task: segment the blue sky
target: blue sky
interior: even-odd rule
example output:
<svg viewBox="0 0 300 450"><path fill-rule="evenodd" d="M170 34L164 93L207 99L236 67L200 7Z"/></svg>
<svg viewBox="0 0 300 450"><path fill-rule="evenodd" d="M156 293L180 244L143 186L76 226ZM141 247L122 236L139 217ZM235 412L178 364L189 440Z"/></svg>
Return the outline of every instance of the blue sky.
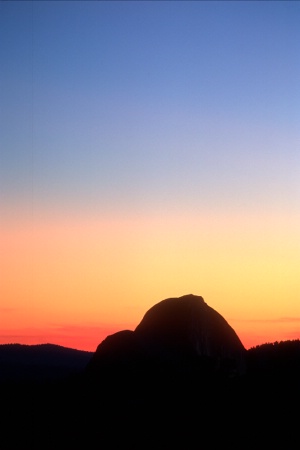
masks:
<svg viewBox="0 0 300 450"><path fill-rule="evenodd" d="M295 191L299 200L299 90L300 68L299 48L300 36L299 25L300 5L296 2L1 2L1 58L3 65L1 77L1 130L2 190L5 201L36 203L36 208L43 204L101 207L109 204L116 208L122 207L135 208L175 202L188 205L231 204L236 207L261 201L267 205L276 202L293 203Z"/></svg>

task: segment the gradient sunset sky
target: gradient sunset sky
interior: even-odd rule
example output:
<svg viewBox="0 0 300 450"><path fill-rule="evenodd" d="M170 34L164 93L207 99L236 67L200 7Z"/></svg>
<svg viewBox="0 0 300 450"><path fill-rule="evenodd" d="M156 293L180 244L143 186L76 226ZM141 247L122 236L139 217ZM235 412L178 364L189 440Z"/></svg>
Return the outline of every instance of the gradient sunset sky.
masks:
<svg viewBox="0 0 300 450"><path fill-rule="evenodd" d="M207 304L219 312L235 330L246 348L266 342L300 338L300 3L289 1L151 1L8 2L0 1L0 153L0 343L51 343L93 351L107 335L122 329L134 329L151 306L166 298L189 294L202 295Z"/></svg>

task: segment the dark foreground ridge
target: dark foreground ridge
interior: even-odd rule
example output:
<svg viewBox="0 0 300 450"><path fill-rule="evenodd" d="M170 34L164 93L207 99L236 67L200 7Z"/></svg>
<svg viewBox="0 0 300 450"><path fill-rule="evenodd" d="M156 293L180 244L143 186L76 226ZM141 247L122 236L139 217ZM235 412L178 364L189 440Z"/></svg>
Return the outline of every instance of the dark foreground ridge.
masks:
<svg viewBox="0 0 300 450"><path fill-rule="evenodd" d="M188 295L164 300L151 307L134 331L125 330L107 337L99 346L93 355L71 354L87 358L86 363L71 373L57 379L46 377L42 381L34 378L2 380L0 384L1 412L1 437L0 448L4 450L35 449L126 449L223 449L256 450L274 448L291 450L299 448L299 423L297 411L300 399L300 341L288 341L262 345L246 351L235 332L221 315L205 303L201 296ZM71 353L55 346L53 350L65 353L62 359L56 355L49 367L59 361L69 365ZM27 356L26 362L32 365L37 359ZM2 371L6 363L2 357Z"/></svg>

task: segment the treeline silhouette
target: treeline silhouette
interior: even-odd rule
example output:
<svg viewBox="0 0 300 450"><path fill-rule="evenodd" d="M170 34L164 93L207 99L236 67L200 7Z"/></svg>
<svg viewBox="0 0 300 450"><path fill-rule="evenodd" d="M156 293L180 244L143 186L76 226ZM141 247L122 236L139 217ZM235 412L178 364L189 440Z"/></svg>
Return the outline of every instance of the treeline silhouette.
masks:
<svg viewBox="0 0 300 450"><path fill-rule="evenodd" d="M299 425L298 410L300 398L300 340L294 340L262 344L247 351L247 370L243 375L225 376L201 369L185 371L172 366L154 365L152 369L129 371L125 368L117 371L115 367L93 377L83 369L57 379L4 379L0 384L1 412L1 437L0 446L1 450L42 449L115 449L208 449L268 449L275 448L289 450L299 448Z"/></svg>

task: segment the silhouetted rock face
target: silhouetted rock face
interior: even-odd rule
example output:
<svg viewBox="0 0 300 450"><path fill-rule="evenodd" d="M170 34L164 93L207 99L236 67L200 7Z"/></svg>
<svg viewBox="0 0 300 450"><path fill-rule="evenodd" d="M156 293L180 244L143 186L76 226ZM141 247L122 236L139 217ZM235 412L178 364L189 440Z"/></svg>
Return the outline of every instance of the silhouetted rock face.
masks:
<svg viewBox="0 0 300 450"><path fill-rule="evenodd" d="M170 298L162 301L151 308L145 315L140 324L136 328L135 332L139 340L143 342L145 347L156 352L164 352L166 349L170 353L180 358L188 355L194 358L199 357L205 357L210 358L216 368L220 368L223 365L232 362L234 366L240 365L245 349L243 345L235 332L221 315L205 303L202 297L189 294L178 298Z"/></svg>
<svg viewBox="0 0 300 450"><path fill-rule="evenodd" d="M244 363L246 350L235 332L221 315L205 303L202 297L193 295L187 295L177 298L168 298L154 305L146 314L134 331L126 330L107 337L98 347L88 369L102 369L109 366L133 368L144 367L167 367L180 370L205 370L231 375L244 372Z"/></svg>
<svg viewBox="0 0 300 450"><path fill-rule="evenodd" d="M139 356L141 352L138 341L136 337L134 332L130 330L123 330L107 337L98 347L96 351L97 357L99 361L101 359L101 365L112 365L116 364L120 365L125 365L130 364L136 360Z"/></svg>

